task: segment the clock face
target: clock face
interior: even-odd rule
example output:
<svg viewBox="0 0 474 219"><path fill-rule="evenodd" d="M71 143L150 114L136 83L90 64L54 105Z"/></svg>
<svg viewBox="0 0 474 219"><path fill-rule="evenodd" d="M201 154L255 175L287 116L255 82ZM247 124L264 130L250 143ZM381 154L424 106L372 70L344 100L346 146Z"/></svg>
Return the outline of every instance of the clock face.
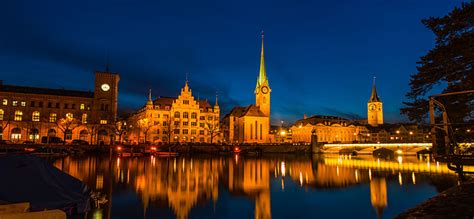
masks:
<svg viewBox="0 0 474 219"><path fill-rule="evenodd" d="M374 111L375 109L375 105L370 105L369 108L370 111Z"/></svg>
<svg viewBox="0 0 474 219"><path fill-rule="evenodd" d="M262 93L267 94L269 90L268 91L268 87L264 86L261 88L262 92Z"/></svg>
<svg viewBox="0 0 474 219"><path fill-rule="evenodd" d="M107 91L111 88L110 87L109 85L105 83L106 84L102 84L101 87L101 88L103 91Z"/></svg>

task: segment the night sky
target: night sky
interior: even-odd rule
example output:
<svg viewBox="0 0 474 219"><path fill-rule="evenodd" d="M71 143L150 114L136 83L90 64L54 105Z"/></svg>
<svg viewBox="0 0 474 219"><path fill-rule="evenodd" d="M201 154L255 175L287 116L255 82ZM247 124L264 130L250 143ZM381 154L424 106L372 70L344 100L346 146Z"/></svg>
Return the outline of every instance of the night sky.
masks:
<svg viewBox="0 0 474 219"><path fill-rule="evenodd" d="M258 75L261 40L260 31L265 30L265 57L267 73L272 91L272 123L276 124L283 119L287 125L304 115L320 114L344 116L352 119L365 118L373 77L377 77L378 92L384 104L385 119L389 122L406 121L405 117L398 114L408 88L409 75L416 72L416 63L434 44L434 35L422 25L420 20L432 16L443 16L462 2L453 0L427 1L400 0L396 1L264 1L140 1L134 0L94 1L29 1L15 0L0 2L0 78L6 84L86 90L93 90L93 71L104 70L108 56L111 71L120 72L121 80L119 86L119 106L124 112L136 109L145 104L149 87L153 90L153 96L177 96L185 81L186 71L195 97L211 100L213 105L216 89L219 94L219 102L224 116L233 106L254 103L254 89Z"/></svg>

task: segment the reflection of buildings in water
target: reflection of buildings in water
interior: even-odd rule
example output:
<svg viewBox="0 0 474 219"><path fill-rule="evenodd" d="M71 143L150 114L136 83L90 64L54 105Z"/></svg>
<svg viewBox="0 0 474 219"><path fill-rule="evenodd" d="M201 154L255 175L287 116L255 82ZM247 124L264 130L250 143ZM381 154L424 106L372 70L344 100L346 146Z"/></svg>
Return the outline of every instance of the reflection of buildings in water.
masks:
<svg viewBox="0 0 474 219"><path fill-rule="evenodd" d="M378 219L382 217L383 210L387 205L387 187L385 178L374 177L371 181L370 184L370 191L371 203L374 208L375 208L377 215Z"/></svg>

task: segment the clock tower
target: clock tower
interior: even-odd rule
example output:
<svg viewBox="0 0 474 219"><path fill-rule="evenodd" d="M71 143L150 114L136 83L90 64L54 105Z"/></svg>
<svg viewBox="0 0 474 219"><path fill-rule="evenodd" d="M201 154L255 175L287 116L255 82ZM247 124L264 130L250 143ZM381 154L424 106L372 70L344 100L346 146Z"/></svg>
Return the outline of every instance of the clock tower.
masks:
<svg viewBox="0 0 474 219"><path fill-rule="evenodd" d="M261 54L260 67L259 76L258 76L255 90L256 100L256 104L260 109L260 111L264 114L269 117L270 115L270 95L271 91L266 73L265 65L264 60L264 34L262 31L262 41Z"/></svg>
<svg viewBox="0 0 474 219"><path fill-rule="evenodd" d="M117 112L118 93L118 89L119 75L116 73L96 71L95 76L94 98L93 103L92 109L94 116L93 118L97 118L98 121L91 121L95 123L108 124L112 124L116 120Z"/></svg>
<svg viewBox="0 0 474 219"><path fill-rule="evenodd" d="M368 124L372 126L382 125L383 123L383 109L382 102L377 93L376 89L375 80L375 76L373 82L373 83L371 96L368 102Z"/></svg>

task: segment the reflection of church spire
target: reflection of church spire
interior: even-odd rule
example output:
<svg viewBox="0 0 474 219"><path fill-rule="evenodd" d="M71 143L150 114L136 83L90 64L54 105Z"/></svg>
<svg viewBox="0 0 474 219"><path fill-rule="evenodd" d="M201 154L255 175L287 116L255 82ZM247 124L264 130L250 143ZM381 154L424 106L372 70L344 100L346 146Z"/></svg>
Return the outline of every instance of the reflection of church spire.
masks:
<svg viewBox="0 0 474 219"><path fill-rule="evenodd" d="M376 178L374 177L370 183L370 193L372 206L375 208L377 214L377 218L382 218L383 210L387 205L387 191L386 182L385 178Z"/></svg>

